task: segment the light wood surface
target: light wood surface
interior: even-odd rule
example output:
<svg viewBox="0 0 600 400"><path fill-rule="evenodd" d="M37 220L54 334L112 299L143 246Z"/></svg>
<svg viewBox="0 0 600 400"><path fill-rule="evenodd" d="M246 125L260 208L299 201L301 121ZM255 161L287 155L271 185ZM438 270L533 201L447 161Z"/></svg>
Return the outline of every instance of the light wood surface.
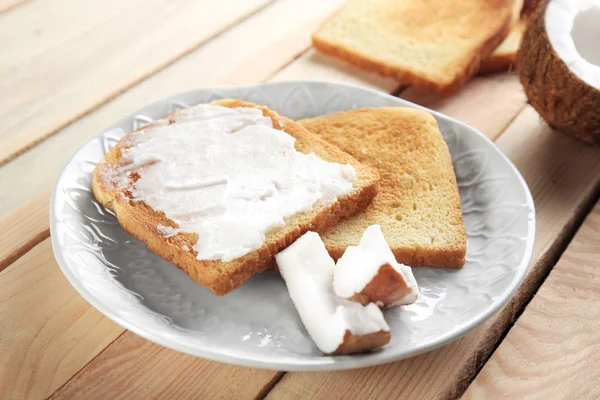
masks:
<svg viewBox="0 0 600 400"><path fill-rule="evenodd" d="M393 79L382 77L376 74L364 71L351 65L310 49L306 53L299 57L298 62L293 62L285 68L272 77L272 81L301 80L314 80L338 82L358 85L381 90L389 93L393 93L399 89L400 85Z"/></svg>
<svg viewBox="0 0 600 400"><path fill-rule="evenodd" d="M270 387L278 378L279 372L234 366L206 360L176 352L145 340L131 333L127 332L98 356L63 387L52 397L58 399L76 399L80 393L85 393L87 399L127 399L136 398L179 399L183 398L210 399L245 399L260 398L265 389ZM118 392L114 391L116 387L120 388Z"/></svg>
<svg viewBox="0 0 600 400"><path fill-rule="evenodd" d="M0 3L0 40L18 31L15 41L1 40L0 85L14 96L0 98L0 115L6 123L0 129L0 360L0 398L80 398L170 398L399 398L416 399L455 398L461 395L499 343L499 347L466 395L477 398L523 398L538 392L549 398L576 393L595 395L583 383L595 379L594 371L578 369L579 362L595 366L593 326L574 321L570 336L562 336L570 355L558 356L564 345L548 337L561 329L560 323L573 315L596 318L592 308L570 313L582 295L594 299L593 276L597 233L581 233L512 330L510 325L542 282L600 192L598 151L551 131L526 104L518 79L513 73L475 77L456 96L441 98L398 85L395 81L365 72L309 49L311 32L344 0L251 0L244 2L224 0L214 7L210 1L132 0L97 2L90 0L30 0L2 14L5 1ZM182 90L218 84L245 84L268 80L315 79L351 83L385 91L440 111L475 126L495 142L517 165L532 189L536 203L538 228L532 265L521 288L505 308L464 338L433 352L399 362L361 370L326 373L287 373L238 367L192 357L155 345L107 320L73 290L55 263L48 235L48 195L62 167L76 149L118 118L153 100ZM579 291L571 303L565 300L571 289ZM559 379L567 373L583 375L578 379ZM573 247L584 238L585 247ZM580 262L582 274L573 273Z"/></svg>
<svg viewBox="0 0 600 400"><path fill-rule="evenodd" d="M42 399L52 394L123 332L123 328L119 327L89 305L68 283L55 262L49 239L46 239L10 266L0 274L0 368L0 397L19 399Z"/></svg>
<svg viewBox="0 0 600 400"><path fill-rule="evenodd" d="M18 68L28 63L31 58L49 52L114 17L124 13L133 13L141 0L104 0L100 2L95 0L34 0L5 14L0 15L0 42L2 46L3 56L0 60L0 72L12 68Z"/></svg>
<svg viewBox="0 0 600 400"><path fill-rule="evenodd" d="M145 78L157 72L178 58L196 48L208 39L267 3L271 0L219 0L219 7L214 7L212 0L185 1L147 0L140 6L118 15L49 50L30 59L26 68L16 66L0 72L0 86L3 92L12 95L0 97L0 117L3 121L0 131L0 166L46 137ZM11 57L6 52L2 57Z"/></svg>
<svg viewBox="0 0 600 400"><path fill-rule="evenodd" d="M598 347L600 336L600 272L597 267L600 250L600 203L588 217L538 292L465 394L464 399L514 399L518 398L537 399L600 399L600 357Z"/></svg>
<svg viewBox="0 0 600 400"><path fill-rule="evenodd" d="M30 0L0 0L0 13L3 13L13 9L20 5L24 4L26 2Z"/></svg>

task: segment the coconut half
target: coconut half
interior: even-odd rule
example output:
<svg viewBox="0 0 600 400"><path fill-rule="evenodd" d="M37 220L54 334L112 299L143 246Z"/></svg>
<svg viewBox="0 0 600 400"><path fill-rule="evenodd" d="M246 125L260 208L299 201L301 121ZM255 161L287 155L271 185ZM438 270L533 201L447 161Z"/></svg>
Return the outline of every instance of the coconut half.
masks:
<svg viewBox="0 0 600 400"><path fill-rule="evenodd" d="M391 337L390 330L380 309L373 303L366 306L337 296L333 290L332 282L335 263L327 251L319 235L313 232L308 232L275 257L280 272L285 281L291 298L307 331L319 349L328 354L348 354L367 351L380 347L388 343Z"/></svg>
<svg viewBox="0 0 600 400"><path fill-rule="evenodd" d="M551 127L591 144L600 144L600 0L545 0L534 12L525 31L517 57L517 69L526 94L530 103Z"/></svg>

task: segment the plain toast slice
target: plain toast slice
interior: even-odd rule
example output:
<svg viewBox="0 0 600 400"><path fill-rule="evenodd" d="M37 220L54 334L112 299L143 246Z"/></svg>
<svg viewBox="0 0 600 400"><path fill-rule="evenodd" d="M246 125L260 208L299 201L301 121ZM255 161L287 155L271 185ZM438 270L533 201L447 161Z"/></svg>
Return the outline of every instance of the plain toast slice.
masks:
<svg viewBox="0 0 600 400"><path fill-rule="evenodd" d="M483 74L492 73L510 70L514 66L518 49L519 48L521 39L528 21L526 19L520 19L501 44L495 49L493 53L482 62L479 73Z"/></svg>
<svg viewBox="0 0 600 400"><path fill-rule="evenodd" d="M487 58L510 31L515 1L523 0L461 0L457 1L437 0L349 0L335 15L324 23L313 36L313 46L323 52L347 61L364 69L395 78L402 82L445 95L455 92L478 70L482 59Z"/></svg>
<svg viewBox="0 0 600 400"><path fill-rule="evenodd" d="M333 259L339 259L347 247L358 245L364 231L371 225L380 225L383 233L398 262L411 266L462 267L465 261L466 249L466 234L462 216L456 179L447 145L444 140L434 117L428 113L417 109L384 107L359 109L331 114L298 121L301 125L354 156L357 160L376 169L381 177L379 193L365 211L341 221L321 236Z"/></svg>
<svg viewBox="0 0 600 400"><path fill-rule="evenodd" d="M482 61L479 72L483 74L498 72L509 70L514 66L516 58L516 54L519 47L521 39L527 24L528 15L533 6L534 0L518 1L515 0L512 14L511 25L511 29L509 33L496 49L494 49L493 53Z"/></svg>
<svg viewBox="0 0 600 400"><path fill-rule="evenodd" d="M377 194L379 176L373 169L358 162L351 156L325 141L293 121L281 116L267 108L238 100L226 99L212 103L229 108L250 107L261 109L264 116L270 117L274 128L281 130L294 137L296 150L303 153L314 153L323 160L352 165L357 174L350 193L329 204L316 204L311 210L298 213L287 219L284 227L272 229L266 233L265 241L261 247L229 262L218 260L198 260L192 247L198 240L198 234L180 232L171 236L165 235L158 226L177 228L176 224L167 218L163 212L156 211L142 201L133 201L130 189L136 180L135 171L125 177L129 182L129 186L125 188L115 186L114 182L122 178L123 170L122 150L132 145L126 136L117 143L96 166L93 176L93 192L96 198L101 204L115 213L120 224L127 232L144 242L152 252L171 262L191 276L193 280L220 295L225 294L239 286L253 274L275 267L274 256L292 243L304 233L310 230L321 232L335 224L340 218L352 215L366 207ZM193 108L177 111L147 125L141 129L157 124L169 124L176 123L177 114L193 112Z"/></svg>

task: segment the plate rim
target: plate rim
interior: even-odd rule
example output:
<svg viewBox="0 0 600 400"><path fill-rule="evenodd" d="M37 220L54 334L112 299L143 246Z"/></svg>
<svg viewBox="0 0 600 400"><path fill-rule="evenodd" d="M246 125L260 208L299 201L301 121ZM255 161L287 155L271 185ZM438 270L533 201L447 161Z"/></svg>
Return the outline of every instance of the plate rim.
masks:
<svg viewBox="0 0 600 400"><path fill-rule="evenodd" d="M439 112L378 90L353 84L311 80L291 80L245 85L234 85L207 87L176 93L151 102L124 116L101 131L77 149L65 164L58 177L52 191L49 216L50 234L53 253L59 267L73 288L91 305L105 316L125 329L157 344L187 354L215 361L248 367L281 371L311 371L355 369L394 362L436 349L454 341L476 328L508 303L522 283L530 265L536 234L536 210L532 194L523 176L514 164L496 145L492 140L476 129L463 122ZM396 101L399 106L408 106L426 111L438 118L443 119L469 130L488 144L506 162L524 191L526 205L529 209L527 225L530 233L525 240L526 244L524 253L516 269L515 277L507 290L504 298L495 302L461 329L440 335L435 343L398 354L385 349L365 356L356 355L329 357L324 357L319 361L261 361L243 354L233 355L228 352L214 351L207 345L201 348L191 346L172 340L167 340L152 330L148 330L119 316L87 290L68 267L56 234L57 218L55 214L57 191L66 169L81 150L108 131L140 113L145 109L174 98L208 90L215 91L242 90L248 91L269 86L286 86L291 85L326 85L331 87L352 88ZM379 357L368 357L375 354Z"/></svg>

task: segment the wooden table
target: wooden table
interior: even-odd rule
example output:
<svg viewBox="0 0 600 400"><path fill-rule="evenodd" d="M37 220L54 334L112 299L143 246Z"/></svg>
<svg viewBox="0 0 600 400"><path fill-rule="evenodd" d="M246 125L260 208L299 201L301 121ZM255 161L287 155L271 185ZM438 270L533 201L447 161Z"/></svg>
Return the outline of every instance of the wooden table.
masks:
<svg viewBox="0 0 600 400"><path fill-rule="evenodd" d="M599 195L600 156L597 149L587 147L551 130L528 105L514 73L476 77L454 97L439 98L362 71L310 50L310 34L342 0L144 0L0 0L0 191L0 398L233 398L344 398L424 399L445 398L599 398L600 280L600 207L594 207ZM59 172L74 151L108 125L146 103L180 91L209 86L289 79L316 79L349 82L389 92L463 120L490 137L518 167L531 187L536 204L538 231L533 259L524 283L506 307L465 337L439 350L396 363L352 371L323 373L288 373L231 366L181 354L142 339L108 320L75 292L57 267L51 249L48 227L49 194Z"/></svg>

